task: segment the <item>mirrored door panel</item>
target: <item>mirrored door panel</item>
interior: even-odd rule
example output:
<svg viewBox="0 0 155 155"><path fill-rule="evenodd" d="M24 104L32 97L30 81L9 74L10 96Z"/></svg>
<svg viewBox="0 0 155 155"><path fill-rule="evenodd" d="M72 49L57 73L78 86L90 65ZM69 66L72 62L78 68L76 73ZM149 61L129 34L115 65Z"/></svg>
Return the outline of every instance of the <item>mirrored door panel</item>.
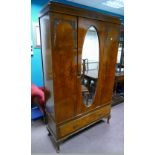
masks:
<svg viewBox="0 0 155 155"><path fill-rule="evenodd" d="M78 98L77 113L82 113L90 110L95 108L95 107L99 106L100 102L101 90L104 84L104 73L105 68L104 63L105 63L104 58L105 58L104 49L104 42L105 31L103 22L98 21L84 18L79 18L78 23L78 77L77 84Z"/></svg>
<svg viewBox="0 0 155 155"><path fill-rule="evenodd" d="M81 91L84 105L88 107L92 105L96 90L97 82L98 78L99 62L99 41L97 32L95 27L94 26L90 26L87 31L85 36L82 51L81 68Z"/></svg>

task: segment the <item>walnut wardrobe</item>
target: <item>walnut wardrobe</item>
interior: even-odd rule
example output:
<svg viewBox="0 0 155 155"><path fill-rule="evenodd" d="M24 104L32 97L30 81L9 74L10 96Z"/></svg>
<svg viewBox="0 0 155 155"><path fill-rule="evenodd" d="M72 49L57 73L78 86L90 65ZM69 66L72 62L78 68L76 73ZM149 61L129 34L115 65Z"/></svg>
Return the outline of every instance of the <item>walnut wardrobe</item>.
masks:
<svg viewBox="0 0 155 155"><path fill-rule="evenodd" d="M45 109L47 121L47 127L50 136L53 140L57 151L59 151L59 144L68 137L79 131L104 118L110 119L110 115L113 89L115 74L115 69L118 47L118 43L120 31L120 20L115 17L108 16L98 12L88 10L54 1L50 1L41 11L39 19L41 39L42 60L43 68L44 86L50 91L50 98L47 100ZM94 28L98 38L98 48L99 52L98 56L99 58L97 63L98 67L97 78L93 78L98 82L94 82L85 79L87 76L82 68L85 65L82 58L83 46L86 34L90 27ZM92 85L95 83L95 91L91 91ZM83 78L87 84L83 83L82 80Z"/></svg>

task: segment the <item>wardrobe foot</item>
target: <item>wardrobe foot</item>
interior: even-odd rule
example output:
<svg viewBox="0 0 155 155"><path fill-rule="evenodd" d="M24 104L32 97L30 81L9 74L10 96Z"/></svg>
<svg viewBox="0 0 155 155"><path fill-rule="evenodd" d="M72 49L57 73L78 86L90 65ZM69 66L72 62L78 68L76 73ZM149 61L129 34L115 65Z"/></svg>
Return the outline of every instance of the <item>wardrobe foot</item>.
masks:
<svg viewBox="0 0 155 155"><path fill-rule="evenodd" d="M107 123L109 124L110 123L111 115L109 115L107 119Z"/></svg>
<svg viewBox="0 0 155 155"><path fill-rule="evenodd" d="M58 142L56 145L56 152L59 153L60 153L60 147Z"/></svg>

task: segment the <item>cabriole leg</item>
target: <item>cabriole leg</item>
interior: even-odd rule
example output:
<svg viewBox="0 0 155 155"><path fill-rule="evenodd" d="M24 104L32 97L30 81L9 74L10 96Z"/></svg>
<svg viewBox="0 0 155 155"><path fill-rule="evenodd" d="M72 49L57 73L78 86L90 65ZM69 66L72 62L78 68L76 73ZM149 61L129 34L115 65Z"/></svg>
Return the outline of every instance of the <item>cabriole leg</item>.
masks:
<svg viewBox="0 0 155 155"><path fill-rule="evenodd" d="M111 116L110 114L107 119L107 123L109 124Z"/></svg>
<svg viewBox="0 0 155 155"><path fill-rule="evenodd" d="M55 148L57 153L61 152L60 151L60 142L56 141L53 136L51 132L50 132L48 128L47 127L48 135L53 143L53 144Z"/></svg>
<svg viewBox="0 0 155 155"><path fill-rule="evenodd" d="M59 142L57 142L55 143L56 147L56 152L59 153L60 151L60 147Z"/></svg>
<svg viewBox="0 0 155 155"><path fill-rule="evenodd" d="M48 135L49 136L51 136L51 134L48 128L47 127Z"/></svg>

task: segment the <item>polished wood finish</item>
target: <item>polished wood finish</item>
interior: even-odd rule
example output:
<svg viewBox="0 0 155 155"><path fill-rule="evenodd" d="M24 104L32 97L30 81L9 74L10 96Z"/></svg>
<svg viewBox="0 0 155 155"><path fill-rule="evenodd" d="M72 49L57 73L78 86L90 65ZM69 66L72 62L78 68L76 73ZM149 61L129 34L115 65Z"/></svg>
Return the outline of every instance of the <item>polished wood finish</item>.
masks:
<svg viewBox="0 0 155 155"><path fill-rule="evenodd" d="M77 113L77 114L85 112L90 110L97 106L103 105L112 100L112 93L114 82L115 67L116 63L117 51L118 44L119 32L120 25L116 25L109 23L102 22L97 20L88 19L79 17L78 20L78 69L78 73L82 72L81 71L81 65L82 49L85 36L87 31L89 27L93 25L95 27L98 34L99 40L99 46L100 54L99 52L100 57L99 64L99 72L96 93L91 107L86 107L83 103L81 92L80 80L79 78L77 82L78 90L78 95L80 99L78 100Z"/></svg>
<svg viewBox="0 0 155 155"><path fill-rule="evenodd" d="M41 17L50 12L50 13L54 13L67 14L78 17L83 17L87 18L94 19L107 22L118 24L120 25L120 20L116 17L109 15L105 15L101 13L95 11L83 9L83 8L76 7L68 5L66 5L62 3L57 1L58 2L54 2L55 1L53 0L53 2L50 2L42 9L40 13L40 17Z"/></svg>
<svg viewBox="0 0 155 155"><path fill-rule="evenodd" d="M54 85L54 89L55 95L54 99L55 103L55 112L56 122L59 123L71 118L74 117L75 113L76 104L77 96L76 92L77 70L77 40L76 42L77 34L77 18L73 16L58 14L55 13L51 18L51 22L52 36L52 47L53 67Z"/></svg>
<svg viewBox="0 0 155 155"><path fill-rule="evenodd" d="M81 128L97 120L106 116L110 113L110 109L111 107L112 106L108 105L104 107L102 107L100 108L95 111L91 112L86 115L83 116L77 119L75 119L59 127L59 137L61 137L61 138Z"/></svg>
<svg viewBox="0 0 155 155"><path fill-rule="evenodd" d="M117 56L118 48L119 32L120 27L121 26L117 25L106 23L107 30L105 31L107 32L105 44L105 53L106 67L105 76L106 74L104 81L105 84L103 88L102 89L102 99L103 99L101 104L105 104L104 103L112 100L113 87L114 83L115 75L115 68Z"/></svg>
<svg viewBox="0 0 155 155"><path fill-rule="evenodd" d="M59 142L62 140L86 127L91 124L100 120L105 117L109 122L111 105L112 93L115 75L115 69L118 45L118 41L120 28L120 23L119 19L101 14L96 12L62 4L55 2L50 2L42 11L39 20L40 20L41 34L42 53L44 80L45 87L50 90L51 95L46 104L46 109L45 109L48 122L47 127L50 134L53 138L59 151ZM82 49L86 33L90 26L94 26L97 32L99 40L99 71L98 76L95 96L91 106L87 107L83 102L82 93L83 89L80 78L81 70L81 65Z"/></svg>

